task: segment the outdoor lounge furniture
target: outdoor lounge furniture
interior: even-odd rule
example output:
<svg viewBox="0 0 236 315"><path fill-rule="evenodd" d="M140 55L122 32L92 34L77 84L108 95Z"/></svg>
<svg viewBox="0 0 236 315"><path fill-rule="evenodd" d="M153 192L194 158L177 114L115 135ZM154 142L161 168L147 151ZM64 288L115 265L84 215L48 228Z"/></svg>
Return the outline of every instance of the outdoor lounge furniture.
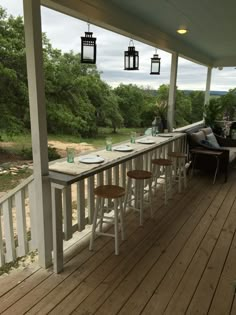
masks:
<svg viewBox="0 0 236 315"><path fill-rule="evenodd" d="M194 169L197 159L203 155L206 156L211 156L215 158L216 162L215 173L214 172L213 184L215 183L216 177L218 173L219 168L220 158L223 153L224 152L214 150L214 151L201 148L191 149L191 153L193 157L192 170L192 174L194 173Z"/></svg>
<svg viewBox="0 0 236 315"><path fill-rule="evenodd" d="M229 165L236 159L236 140L231 139L222 137L217 135L213 133L212 129L210 127L206 127L194 132L189 131L187 134L188 143L189 145L190 159L194 159L191 155L191 149L200 149L213 152L216 152L215 156L212 154L199 154L195 162L194 169L204 170L206 172L215 172L216 168L216 163L220 163L218 166L219 172L225 173L225 182L227 181ZM223 153L219 155L219 161L217 162L216 156L218 151Z"/></svg>

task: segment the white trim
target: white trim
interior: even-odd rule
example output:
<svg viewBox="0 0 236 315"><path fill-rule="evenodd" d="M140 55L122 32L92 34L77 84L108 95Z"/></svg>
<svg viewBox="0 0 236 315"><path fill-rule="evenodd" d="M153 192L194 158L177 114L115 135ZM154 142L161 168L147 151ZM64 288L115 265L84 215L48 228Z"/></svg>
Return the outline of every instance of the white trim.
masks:
<svg viewBox="0 0 236 315"><path fill-rule="evenodd" d="M48 160L47 137L46 111L44 86L43 67L42 37L41 24L40 0L24 0L24 14L25 36L26 49L27 69L29 94L31 129L34 167L35 200L38 228L39 263L42 267L46 268L50 265L52 260L51 256L52 242L52 224L51 201L51 196L50 185L48 175Z"/></svg>
<svg viewBox="0 0 236 315"><path fill-rule="evenodd" d="M176 53L172 53L171 66L171 70L170 83L169 92L168 105L167 122L169 131L172 131L174 126L175 107L176 93L176 82L177 78L178 58L178 54Z"/></svg>
<svg viewBox="0 0 236 315"><path fill-rule="evenodd" d="M208 67L207 75L206 86L205 94L204 105L209 104L210 96L210 88L211 82L212 68L210 67Z"/></svg>

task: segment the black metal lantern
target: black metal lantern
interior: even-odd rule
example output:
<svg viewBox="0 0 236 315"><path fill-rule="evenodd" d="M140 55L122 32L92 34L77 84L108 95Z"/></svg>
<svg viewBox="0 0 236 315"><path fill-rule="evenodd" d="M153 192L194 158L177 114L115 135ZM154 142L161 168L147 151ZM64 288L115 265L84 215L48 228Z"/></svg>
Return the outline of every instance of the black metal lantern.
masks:
<svg viewBox="0 0 236 315"><path fill-rule="evenodd" d="M89 31L89 23L88 26L88 32L85 32L85 36L83 37L81 37L81 63L94 64L96 63L96 38L92 37L92 35L93 33Z"/></svg>
<svg viewBox="0 0 236 315"><path fill-rule="evenodd" d="M151 69L150 74L159 75L160 75L160 62L161 58L157 56L159 55L155 53L151 59Z"/></svg>
<svg viewBox="0 0 236 315"><path fill-rule="evenodd" d="M138 70L139 68L139 52L135 50L135 48L132 40L130 40L130 45L129 43L128 51L125 51L124 54L124 70ZM132 47L131 45L132 43Z"/></svg>

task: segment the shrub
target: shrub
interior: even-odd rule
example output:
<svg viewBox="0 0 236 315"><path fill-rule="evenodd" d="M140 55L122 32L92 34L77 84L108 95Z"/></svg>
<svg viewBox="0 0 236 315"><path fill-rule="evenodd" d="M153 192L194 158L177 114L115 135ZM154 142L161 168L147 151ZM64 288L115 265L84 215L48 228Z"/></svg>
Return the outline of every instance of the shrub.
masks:
<svg viewBox="0 0 236 315"><path fill-rule="evenodd" d="M60 154L57 152L56 148L55 148L48 146L48 157L49 161L51 161L61 158ZM33 159L32 148L32 147L28 148L24 148L21 150L21 154L23 158L27 160L31 160Z"/></svg>

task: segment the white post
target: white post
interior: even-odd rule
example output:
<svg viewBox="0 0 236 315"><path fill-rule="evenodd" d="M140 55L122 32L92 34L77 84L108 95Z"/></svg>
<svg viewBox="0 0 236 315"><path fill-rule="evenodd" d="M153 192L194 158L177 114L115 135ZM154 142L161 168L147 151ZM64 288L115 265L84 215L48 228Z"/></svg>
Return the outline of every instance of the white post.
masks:
<svg viewBox="0 0 236 315"><path fill-rule="evenodd" d="M207 75L206 86L205 94L204 105L205 105L209 104L210 96L210 88L211 82L212 68L210 67L208 67Z"/></svg>
<svg viewBox="0 0 236 315"><path fill-rule="evenodd" d="M51 196L50 183L48 177L48 158L47 135L46 110L45 103L45 98L43 68L42 37L41 24L40 0L24 0L24 13L25 35L27 66L30 111L32 144L34 165L35 199L37 218L37 227L39 259L39 264L46 269L51 263L52 259L51 255L52 245L52 224L51 201Z"/></svg>
<svg viewBox="0 0 236 315"><path fill-rule="evenodd" d="M176 82L177 78L178 58L178 54L176 53L172 53L171 68L170 84L169 91L168 105L167 122L169 131L172 131L174 126L175 105L176 93Z"/></svg>

